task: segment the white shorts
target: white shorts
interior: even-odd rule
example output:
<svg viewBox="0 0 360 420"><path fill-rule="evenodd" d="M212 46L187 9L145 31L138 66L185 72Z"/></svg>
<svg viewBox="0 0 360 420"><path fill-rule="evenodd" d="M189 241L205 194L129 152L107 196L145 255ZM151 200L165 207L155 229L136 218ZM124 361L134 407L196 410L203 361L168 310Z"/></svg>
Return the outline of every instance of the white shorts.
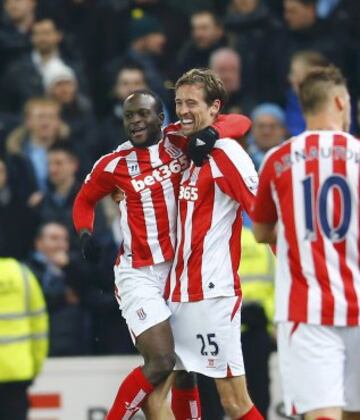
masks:
<svg viewBox="0 0 360 420"><path fill-rule="evenodd" d="M143 332L169 318L171 314L166 302L163 297L167 278L172 264L172 262L166 262L150 266L138 268L132 268L126 259L122 257L120 265L114 267L115 279L115 294L120 308L129 328L133 341Z"/></svg>
<svg viewBox="0 0 360 420"><path fill-rule="evenodd" d="M347 411L360 411L360 327L338 327L314 325L290 322L279 322L277 331L278 337L278 348L280 371L283 387L285 408L288 415L305 413L315 409L331 407L341 407Z"/></svg>
<svg viewBox="0 0 360 420"><path fill-rule="evenodd" d="M183 370L200 373L208 377L221 378L245 375L241 343L241 318L240 311L241 297L221 297L195 302L167 302L172 314L170 321L174 337L177 362L175 370Z"/></svg>

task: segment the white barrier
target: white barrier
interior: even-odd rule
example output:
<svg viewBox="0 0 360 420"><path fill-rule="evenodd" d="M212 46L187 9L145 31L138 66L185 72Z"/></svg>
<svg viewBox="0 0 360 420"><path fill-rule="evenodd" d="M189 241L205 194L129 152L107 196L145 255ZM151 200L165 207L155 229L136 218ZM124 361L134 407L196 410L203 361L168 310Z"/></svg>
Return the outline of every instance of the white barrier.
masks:
<svg viewBox="0 0 360 420"><path fill-rule="evenodd" d="M45 364L43 372L37 379L30 390L31 399L33 407L30 412L30 420L104 420L106 411L112 402L120 382L132 369L142 363L142 358L135 356L123 356L119 357L100 357L58 358L48 359Z"/></svg>
<svg viewBox="0 0 360 420"><path fill-rule="evenodd" d="M42 374L37 378L30 391L33 407L30 411L30 420L105 420L105 414L112 402L118 387L123 378L134 368L142 363L142 358L137 356L118 356L114 357L99 357L59 358L47 359ZM272 407L269 414L269 420L278 420L279 416L275 412L275 407L280 401L280 394L277 370L276 355L273 355L271 362L272 392ZM140 412L133 419L139 420L144 418Z"/></svg>

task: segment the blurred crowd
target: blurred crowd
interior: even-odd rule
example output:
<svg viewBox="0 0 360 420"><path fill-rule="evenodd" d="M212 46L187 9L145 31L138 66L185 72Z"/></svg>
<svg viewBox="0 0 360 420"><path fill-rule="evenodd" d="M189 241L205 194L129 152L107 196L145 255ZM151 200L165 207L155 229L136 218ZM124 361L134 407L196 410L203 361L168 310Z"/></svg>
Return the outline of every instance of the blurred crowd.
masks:
<svg viewBox="0 0 360 420"><path fill-rule="evenodd" d="M358 135L357 105L360 87L360 6L357 0L121 0L2 0L0 27L0 240L9 254L28 264L41 283L50 315L50 356L132 353L132 343L113 296L113 278L112 267L120 240L117 209L110 199L103 201L97 209L95 232L103 250L101 262L96 266L83 261L71 219L73 201L84 177L98 158L126 140L122 120L122 102L135 89L150 88L160 95L166 111L166 123L175 120L172 88L177 78L185 71L194 67L211 67L222 78L230 96L224 112L242 112L252 118L253 126L245 145L258 169L267 150L305 128L297 96L298 86L311 67L334 63L343 70L348 80L354 106L352 131Z"/></svg>

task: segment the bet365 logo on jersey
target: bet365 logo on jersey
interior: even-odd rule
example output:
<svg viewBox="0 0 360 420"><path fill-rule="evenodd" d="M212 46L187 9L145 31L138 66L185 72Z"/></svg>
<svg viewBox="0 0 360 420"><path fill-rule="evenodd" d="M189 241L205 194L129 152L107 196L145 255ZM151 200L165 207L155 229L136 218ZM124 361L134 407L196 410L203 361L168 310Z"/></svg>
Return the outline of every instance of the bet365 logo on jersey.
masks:
<svg viewBox="0 0 360 420"><path fill-rule="evenodd" d="M179 199L181 199L189 201L196 201L198 198L198 189L197 187L189 186L180 186L179 197Z"/></svg>
<svg viewBox="0 0 360 420"><path fill-rule="evenodd" d="M169 178L174 174L182 173L188 166L188 161L186 156L182 154L179 158L172 161L168 164L165 164L152 171L152 173L146 176L141 179L133 179L131 182L136 192L139 192L153 185L157 182L163 181Z"/></svg>

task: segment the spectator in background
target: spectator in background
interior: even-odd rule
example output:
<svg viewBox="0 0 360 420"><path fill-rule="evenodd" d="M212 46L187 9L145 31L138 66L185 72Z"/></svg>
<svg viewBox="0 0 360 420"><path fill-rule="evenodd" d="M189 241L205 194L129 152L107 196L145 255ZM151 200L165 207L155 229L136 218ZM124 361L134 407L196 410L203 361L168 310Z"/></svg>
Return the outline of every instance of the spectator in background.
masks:
<svg viewBox="0 0 360 420"><path fill-rule="evenodd" d="M278 105L270 103L266 103L260 105L253 110L251 117L253 124L249 139L248 153L253 161L256 169L258 170L267 151L281 143L286 138L285 117L285 113Z"/></svg>
<svg viewBox="0 0 360 420"><path fill-rule="evenodd" d="M73 228L72 217L72 208L74 199L77 193L80 188L80 184L76 176L79 166L79 159L71 146L67 143L55 143L48 151L48 189L38 207L40 217L43 222L48 221L56 221L65 225L69 233L69 237L71 249L79 252L78 239ZM95 224L98 235L98 240L103 244L109 240L109 231L104 212L100 203L96 210L96 215Z"/></svg>
<svg viewBox="0 0 360 420"><path fill-rule="evenodd" d="M243 88L245 88L247 93L263 101L263 93L260 87L260 82L259 63L261 47L267 39L271 31L280 28L280 22L271 14L267 5L263 0L232 0L229 5L227 13L224 20L225 27L232 45L240 55L242 59L242 72Z"/></svg>
<svg viewBox="0 0 360 420"><path fill-rule="evenodd" d="M103 200L97 207L95 221L96 236L103 250L100 263L95 266L83 260L80 254L79 244L74 231L71 216L74 198L80 187L79 183L75 177L79 166L79 161L71 146L65 143L57 143L48 150L49 175L49 189L36 209L39 214L39 219L44 223L55 222L65 226L68 233L70 247L69 254L73 265L81 267L81 277L86 285L87 292L82 294L82 302L94 317L91 323L92 337L92 350L97 353L133 353L133 346L125 323L119 314L113 291L112 265L117 253L105 215Z"/></svg>
<svg viewBox="0 0 360 420"><path fill-rule="evenodd" d="M240 55L233 49L226 47L214 51L211 55L209 61L209 67L218 74L218 75L223 82L228 95L228 99L223 112L230 113L241 113L249 116L251 111L255 105L255 98L245 95L243 91L242 76L242 61Z"/></svg>
<svg viewBox="0 0 360 420"><path fill-rule="evenodd" d="M31 246L35 227L38 219L27 204L27 201L31 191L28 191L26 175L23 176L16 165L9 165L5 160L0 158L0 236L0 240L6 244L7 254L8 255L21 260L25 259Z"/></svg>
<svg viewBox="0 0 360 420"><path fill-rule="evenodd" d="M154 17L150 15L144 15L141 10L136 9L136 13L134 12L133 17L130 23L130 42L128 50L121 56L110 62L106 67L106 77L108 80L115 81L118 72L126 62L131 62L135 63L143 68L150 88L158 94L165 103L169 103L169 94L165 87L165 78L160 65L160 60L163 54L167 39L161 23Z"/></svg>
<svg viewBox="0 0 360 420"><path fill-rule="evenodd" d="M79 175L81 178L87 174L92 167L92 163L96 156L96 145L98 133L95 116L93 112L91 103L88 98L79 91L79 85L74 71L69 67L59 62L54 62L49 68L44 78L44 82L46 93L52 98L57 101L61 108L61 119L70 127L69 140L76 153L82 156Z"/></svg>
<svg viewBox="0 0 360 420"><path fill-rule="evenodd" d="M58 103L52 99L42 97L30 99L26 104L24 110L24 124L10 133L6 141L6 151L9 155L10 161L23 161L22 166L26 168L28 177L35 180L37 191L44 193L47 189L48 166L47 157L47 151L56 141L67 139L69 132L69 128L60 120L60 107ZM31 204L36 205L40 197L37 194Z"/></svg>
<svg viewBox="0 0 360 420"><path fill-rule="evenodd" d="M70 260L69 247L69 236L67 228L63 225L56 222L48 222L40 227L34 241L34 251L28 260L28 265L39 280L44 293L49 313L50 335L50 356L72 356L90 353L91 333L90 317L89 313L82 305L82 288L88 279L82 277L78 264Z"/></svg>
<svg viewBox="0 0 360 420"><path fill-rule="evenodd" d="M266 40L261 51L261 61L260 65L261 77L264 88L268 89L273 101L285 103L287 84L286 82L291 58L295 53L305 50L315 50L325 55L330 61L343 68L344 68L346 60L346 54L348 50L348 34L343 30L343 26L329 20L319 19L316 13L316 0L283 0L285 26L283 29L273 31Z"/></svg>
<svg viewBox="0 0 360 420"><path fill-rule="evenodd" d="M119 145L127 140L123 124L123 102L127 96L136 90L145 89L148 87L144 70L142 67L135 63L127 63L119 71L116 78L116 81L112 90L112 94L115 100L111 114L106 118L102 125L100 130L101 134L101 138L98 144L98 149L97 156L99 157L116 149Z"/></svg>
<svg viewBox="0 0 360 420"><path fill-rule="evenodd" d="M118 72L115 84L112 91L112 94L115 99L112 112L103 123L100 130L101 134L101 138L98 144L98 148L97 157L115 150L120 144L127 140L128 140L123 127L123 103L126 97L128 96L136 90L147 89L149 87L144 69L135 63L128 62ZM167 110L165 105L163 103L164 115L164 126L170 123L169 118L169 113Z"/></svg>
<svg viewBox="0 0 360 420"><path fill-rule="evenodd" d="M178 66L178 75L183 73L192 68L199 68L208 67L209 63L209 59L212 52L221 47L227 46L227 41L223 26L217 15L209 10L202 10L194 13L191 16L191 39L185 42L179 53L177 58Z"/></svg>
<svg viewBox="0 0 360 420"><path fill-rule="evenodd" d="M326 57L337 65L343 67L345 66L345 53L347 50L346 46L348 39L344 30L343 26L329 20L319 19L317 15L317 0L284 0L284 17L287 27L290 40L289 48L290 58L292 53L307 49L315 50L325 55Z"/></svg>
<svg viewBox="0 0 360 420"><path fill-rule="evenodd" d="M31 47L30 40L30 34L33 23L35 20L35 13L37 4L36 0L4 0L3 5L4 13L1 20L0 33L0 70L2 74L7 65L13 60L18 57L23 53L29 51Z"/></svg>
<svg viewBox="0 0 360 420"><path fill-rule="evenodd" d="M1 82L3 95L2 101L2 108L6 111L17 113L22 109L25 101L34 96L42 95L45 91L45 79L53 64L58 63L66 64L73 68L78 77L81 87L85 88L85 76L80 63L70 59L63 54L60 47L64 36L53 20L46 18L35 22L32 28L32 35L31 40L32 46L32 50L15 60L6 70Z"/></svg>
<svg viewBox="0 0 360 420"><path fill-rule="evenodd" d="M290 65L289 80L291 86L287 93L285 110L286 116L286 126L290 135L297 135L304 131L305 127L305 122L298 97L299 89L300 84L314 67L325 67L329 65L329 62L325 56L318 52L310 50L306 51L301 51L297 53L292 57Z"/></svg>
<svg viewBox="0 0 360 420"><path fill-rule="evenodd" d="M27 395L28 387L40 372L47 354L48 344L47 334L48 326L46 308L43 294L37 280L28 268L14 259L5 257L5 246L3 242L0 252L0 354L0 418L10 420L28 420L29 401Z"/></svg>

